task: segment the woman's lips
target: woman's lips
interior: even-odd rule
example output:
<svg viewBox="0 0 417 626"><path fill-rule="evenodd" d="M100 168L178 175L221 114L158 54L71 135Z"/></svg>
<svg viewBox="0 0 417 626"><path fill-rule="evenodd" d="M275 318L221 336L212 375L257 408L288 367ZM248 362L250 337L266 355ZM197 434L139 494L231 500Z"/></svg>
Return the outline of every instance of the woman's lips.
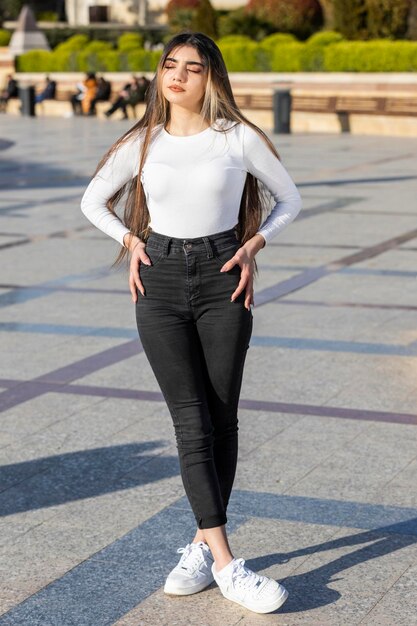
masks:
<svg viewBox="0 0 417 626"><path fill-rule="evenodd" d="M170 86L169 89L176 92L182 92L186 90L183 89L178 87Z"/></svg>

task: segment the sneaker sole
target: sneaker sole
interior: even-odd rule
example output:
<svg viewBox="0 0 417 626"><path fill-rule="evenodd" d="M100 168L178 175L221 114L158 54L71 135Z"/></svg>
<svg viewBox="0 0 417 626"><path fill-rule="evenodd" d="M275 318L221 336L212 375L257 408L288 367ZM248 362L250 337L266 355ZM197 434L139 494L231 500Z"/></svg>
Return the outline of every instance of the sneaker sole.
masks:
<svg viewBox="0 0 417 626"><path fill-rule="evenodd" d="M288 597L288 592L284 587L283 591L277 600L273 603L269 605L265 605L262 607L252 605L249 603L241 601L233 597L222 591L220 587L219 588L225 598L234 602L254 612L262 614L267 613L273 612L279 608L284 604Z"/></svg>
<svg viewBox="0 0 417 626"><path fill-rule="evenodd" d="M191 587L185 588L178 587L174 584L166 583L164 587L164 593L171 595L178 595L182 596L187 595L191 595L197 593L201 591L207 587L214 581L214 576L208 582L200 583Z"/></svg>

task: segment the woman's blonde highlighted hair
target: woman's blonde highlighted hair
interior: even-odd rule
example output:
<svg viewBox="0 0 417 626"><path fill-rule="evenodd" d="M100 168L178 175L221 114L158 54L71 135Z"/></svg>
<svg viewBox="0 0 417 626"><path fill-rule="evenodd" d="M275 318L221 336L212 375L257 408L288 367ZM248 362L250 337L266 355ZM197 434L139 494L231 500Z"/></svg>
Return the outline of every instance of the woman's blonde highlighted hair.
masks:
<svg viewBox="0 0 417 626"><path fill-rule="evenodd" d="M154 77L147 90L145 112L141 119L119 139L115 143L100 161L95 172L97 173L119 146L140 136L141 151L137 175L109 199L107 205L110 211L116 215L116 207L121 198L127 193L123 221L131 233L146 241L149 233L149 213L141 180L142 171L156 127L160 125L166 126L170 119L170 106L162 92L162 73L166 60L175 48L186 45L194 47L206 67L207 75L206 88L201 110L202 118L211 126L220 118L248 125L259 134L279 160L279 155L271 141L264 132L246 118L239 109L234 98L227 71L221 52L213 40L202 33L184 32L173 37L165 46ZM241 200L237 230L238 239L243 244L257 232L262 221L265 207L265 197L257 179L248 172ZM127 248L122 247L114 264L120 263L127 254ZM216 129L224 133L228 133L227 129Z"/></svg>

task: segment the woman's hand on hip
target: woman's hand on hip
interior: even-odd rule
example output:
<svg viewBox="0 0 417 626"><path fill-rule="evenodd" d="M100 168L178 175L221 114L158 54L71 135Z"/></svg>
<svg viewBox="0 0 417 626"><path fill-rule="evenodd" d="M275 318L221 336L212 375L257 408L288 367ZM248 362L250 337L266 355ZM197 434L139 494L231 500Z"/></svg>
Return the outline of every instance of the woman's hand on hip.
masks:
<svg viewBox="0 0 417 626"><path fill-rule="evenodd" d="M254 260L256 253L265 245L265 241L262 235L257 234L240 247L231 259L223 265L220 271L225 272L229 271L236 265L240 266L241 272L240 280L236 289L231 296L232 303L245 290L245 296L244 305L249 311L254 302L254 287L253 289Z"/></svg>
<svg viewBox="0 0 417 626"><path fill-rule="evenodd" d="M151 262L145 251L145 243L134 235L128 233L123 240L126 246L129 250L131 254L129 280L129 286L132 296L133 303L137 301L137 290L139 290L143 297L145 294L144 288L140 278L139 269L140 263L144 263L146 265L151 265Z"/></svg>

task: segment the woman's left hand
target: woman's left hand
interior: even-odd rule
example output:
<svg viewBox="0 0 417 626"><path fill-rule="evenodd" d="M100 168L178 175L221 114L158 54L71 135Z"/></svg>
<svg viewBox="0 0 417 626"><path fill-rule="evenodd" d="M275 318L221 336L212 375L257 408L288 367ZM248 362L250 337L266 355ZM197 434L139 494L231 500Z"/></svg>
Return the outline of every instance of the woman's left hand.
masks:
<svg viewBox="0 0 417 626"><path fill-rule="evenodd" d="M245 289L245 296L244 305L249 311L254 302L254 291L253 287L254 261L255 256L260 249L265 246L265 241L262 235L257 234L240 247L231 259L223 265L220 271L225 272L229 271L237 264L241 270L241 275L239 283L236 289L231 296L232 303Z"/></svg>

